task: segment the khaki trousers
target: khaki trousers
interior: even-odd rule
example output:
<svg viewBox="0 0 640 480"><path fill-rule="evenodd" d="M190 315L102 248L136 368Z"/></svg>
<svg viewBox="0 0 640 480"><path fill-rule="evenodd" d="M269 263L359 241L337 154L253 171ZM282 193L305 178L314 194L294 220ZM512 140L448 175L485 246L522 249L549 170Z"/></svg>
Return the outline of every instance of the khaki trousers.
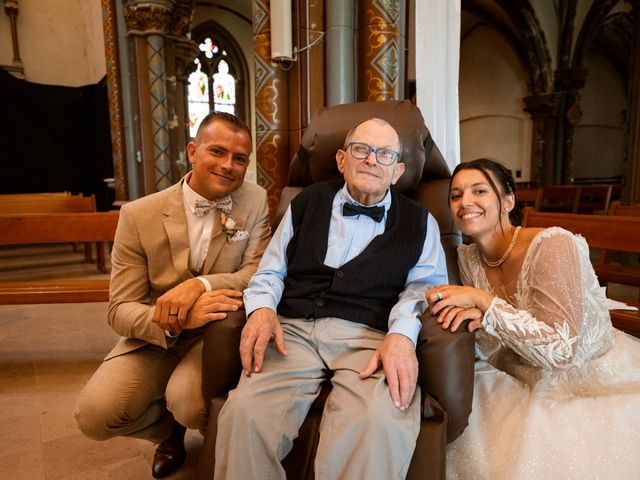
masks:
<svg viewBox="0 0 640 480"><path fill-rule="evenodd" d="M201 334L199 339L179 337L173 346L166 350L155 345L149 344L125 354L113 357L103 362L81 392L75 414L76 420L81 431L90 438L101 440L123 435L146 439L157 443L165 440L170 435L174 418L183 426L196 429L206 427L207 411L201 389L202 355L203 340Z"/></svg>
<svg viewBox="0 0 640 480"><path fill-rule="evenodd" d="M271 344L266 351L263 372L247 377L243 375L237 388L230 392L218 419L215 478L220 480L285 479L285 473L280 462L291 450L293 440L325 380L330 379L333 387L324 409L315 464L315 479L399 479L405 477L411 460L420 426L420 394L416 394L409 408L403 412L393 406L382 368L372 377L362 380L358 376L386 335L360 324L335 318L309 320L280 317L288 357L281 356Z"/></svg>

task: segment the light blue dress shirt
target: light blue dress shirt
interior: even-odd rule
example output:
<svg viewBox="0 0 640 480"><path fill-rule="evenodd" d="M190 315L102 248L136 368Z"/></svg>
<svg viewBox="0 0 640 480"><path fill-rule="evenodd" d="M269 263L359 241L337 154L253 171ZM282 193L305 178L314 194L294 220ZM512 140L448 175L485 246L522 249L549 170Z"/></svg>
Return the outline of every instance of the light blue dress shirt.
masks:
<svg viewBox="0 0 640 480"><path fill-rule="evenodd" d="M408 274L404 289L389 316L389 333L399 333L411 339L415 347L421 326L419 318L426 308L425 290L448 282L445 254L441 244L438 224L430 213L428 214L427 232L420 258ZM334 268L340 267L362 252L373 239L384 232L388 212L392 199L389 190L378 206L384 206L385 210L383 221L377 222L365 215L346 217L342 215L342 207L345 202L358 203L351 197L345 184L337 193L334 198L328 236L328 247L324 262L328 266ZM276 311L284 289L284 281L287 271L287 258L286 251L293 234L292 216L290 206L286 212L264 254L257 270L244 292L245 309L248 314L259 308L266 307Z"/></svg>

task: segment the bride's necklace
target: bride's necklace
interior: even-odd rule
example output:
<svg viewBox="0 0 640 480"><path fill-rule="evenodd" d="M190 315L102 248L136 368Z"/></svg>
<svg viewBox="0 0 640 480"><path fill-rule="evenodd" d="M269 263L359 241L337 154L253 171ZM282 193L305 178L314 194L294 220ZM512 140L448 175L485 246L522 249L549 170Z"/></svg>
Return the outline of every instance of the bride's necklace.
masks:
<svg viewBox="0 0 640 480"><path fill-rule="evenodd" d="M521 228L519 225L515 230L511 240L506 250L500 259L496 261L492 261L488 260L482 252L481 253L482 258L486 265L490 267L497 267L504 263L510 254L516 242L517 237L519 232Z"/></svg>

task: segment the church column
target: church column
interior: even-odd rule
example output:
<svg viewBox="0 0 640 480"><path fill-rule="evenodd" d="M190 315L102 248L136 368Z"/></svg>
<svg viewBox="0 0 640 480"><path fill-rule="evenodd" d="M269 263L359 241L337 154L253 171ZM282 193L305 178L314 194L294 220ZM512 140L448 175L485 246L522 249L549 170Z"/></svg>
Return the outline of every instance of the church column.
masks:
<svg viewBox="0 0 640 480"><path fill-rule="evenodd" d="M168 117L164 46L166 29L169 22L173 2L169 0L124 0L124 14L130 41L131 56L133 65L132 69L137 113L137 161L141 171L141 194L146 195L164 189L172 184L170 166Z"/></svg>
<svg viewBox="0 0 640 480"><path fill-rule="evenodd" d="M113 171L113 187L115 194L115 201L119 203L125 201L129 198L127 176L126 157L124 145L123 111L120 63L118 41L118 33L115 0L101 0L102 6L103 26L105 41L105 55L106 59L108 102L109 108Z"/></svg>
<svg viewBox="0 0 640 480"><path fill-rule="evenodd" d="M354 54L354 38L355 6L353 0L328 0L326 11L327 22L326 29L326 76L327 106L349 103L353 102L355 98L354 85L355 69Z"/></svg>
<svg viewBox="0 0 640 480"><path fill-rule="evenodd" d="M558 125L558 139L563 139L558 144L554 175L554 184L568 184L573 182L573 142L576 125L580 123L583 114L580 103L581 96L579 92L584 86L586 82L587 69L570 68L555 71L554 87L555 92L561 96L560 111L561 116Z"/></svg>
<svg viewBox="0 0 640 480"><path fill-rule="evenodd" d="M19 78L24 78L24 66L20 57L17 24L17 18L19 10L18 0L4 0L5 12L9 18L10 22L13 55L12 64L9 66L7 65L3 67L14 75Z"/></svg>
<svg viewBox="0 0 640 480"><path fill-rule="evenodd" d="M270 0L253 0L253 19L255 78L256 134L257 179L259 184L267 190L270 211L273 216L277 207L282 189L286 184L290 157L288 123L288 84L286 72L271 60L271 36L269 16Z"/></svg>
<svg viewBox="0 0 640 480"><path fill-rule="evenodd" d="M375 101L404 98L404 56L405 42L403 30L405 25L404 18L405 1L399 0L388 0L384 2L373 0L358 1L357 26L357 97L358 101Z"/></svg>
<svg viewBox="0 0 640 480"><path fill-rule="evenodd" d="M629 164L628 172L629 196L630 202L635 203L640 202L640 0L628 0L632 5L632 14L633 27L632 31L634 36L633 45L632 61L630 63L630 92L631 98L629 104L631 109L630 114L630 126L628 160Z"/></svg>
<svg viewBox="0 0 640 480"><path fill-rule="evenodd" d="M172 164L172 171L175 180L180 178L189 170L189 163L186 154L186 144L190 141L189 130L188 105L188 77L195 70L196 66L194 60L198 52L197 46L192 41L177 41L174 43L175 53L175 73L174 92L175 98L173 104L175 109L171 122L171 129L175 141L177 154Z"/></svg>
<svg viewBox="0 0 640 480"><path fill-rule="evenodd" d="M189 140L188 128L187 83L188 77L195 69L194 59L199 51L196 44L188 38L191 27L191 20L193 13L193 2L189 0L176 0L167 29L167 33L164 50L166 54L168 132L169 136L170 172L171 181L174 183L187 173L189 164L186 153L186 144Z"/></svg>
<svg viewBox="0 0 640 480"><path fill-rule="evenodd" d="M560 96L552 93L531 96L524 99L526 106L524 110L531 115L533 126L531 173L531 180L540 186L554 184L554 166L557 138L556 138Z"/></svg>

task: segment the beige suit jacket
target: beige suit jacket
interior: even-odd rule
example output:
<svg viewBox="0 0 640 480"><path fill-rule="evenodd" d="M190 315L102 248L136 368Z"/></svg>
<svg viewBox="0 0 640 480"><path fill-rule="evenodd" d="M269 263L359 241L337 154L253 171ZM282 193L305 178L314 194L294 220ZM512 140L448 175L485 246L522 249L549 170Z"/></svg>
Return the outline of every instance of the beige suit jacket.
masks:
<svg viewBox="0 0 640 480"><path fill-rule="evenodd" d="M167 189L124 205L121 210L112 253L112 266L108 320L114 331L123 337L109 354L106 359L131 351L149 343L168 348L164 330L151 321L156 299L170 289L184 281L195 277L189 267L190 250L182 190L184 179ZM219 219L216 219L202 273L209 281L213 289L225 288L243 290L257 268L261 257L270 239L270 230L266 191L257 185L245 182L239 189L232 193L233 207L229 216L238 222L242 222L249 235L247 239L236 241L229 241Z"/></svg>

